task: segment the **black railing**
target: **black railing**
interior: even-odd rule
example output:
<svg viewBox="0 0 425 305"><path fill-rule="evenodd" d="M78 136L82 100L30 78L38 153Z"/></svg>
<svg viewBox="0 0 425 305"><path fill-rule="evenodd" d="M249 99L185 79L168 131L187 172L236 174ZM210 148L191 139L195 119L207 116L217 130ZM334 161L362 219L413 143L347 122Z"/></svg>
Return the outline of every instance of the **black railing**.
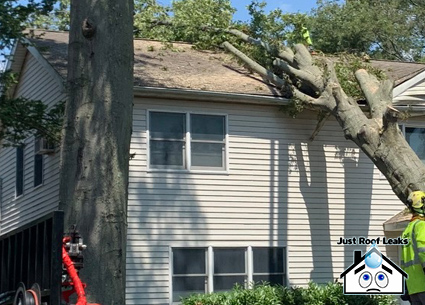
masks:
<svg viewBox="0 0 425 305"><path fill-rule="evenodd" d="M48 305L60 305L61 293L62 257L61 259L63 230L63 211L55 211L31 223L0 237L0 295L5 293L12 292L16 290L20 282L24 283L28 290L35 282L40 286L43 298L48 298Z"/></svg>

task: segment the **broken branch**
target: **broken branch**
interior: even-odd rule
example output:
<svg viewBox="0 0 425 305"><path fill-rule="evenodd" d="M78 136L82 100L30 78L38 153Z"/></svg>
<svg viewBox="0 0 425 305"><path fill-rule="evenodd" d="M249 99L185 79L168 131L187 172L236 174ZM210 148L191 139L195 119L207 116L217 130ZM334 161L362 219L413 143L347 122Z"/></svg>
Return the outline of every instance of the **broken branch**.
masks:
<svg viewBox="0 0 425 305"><path fill-rule="evenodd" d="M241 60L251 69L259 74L265 78L270 82L280 89L285 85L285 81L281 78L269 70L265 68L250 58L245 54L233 46L233 45L226 41L222 45L224 48L236 56Z"/></svg>

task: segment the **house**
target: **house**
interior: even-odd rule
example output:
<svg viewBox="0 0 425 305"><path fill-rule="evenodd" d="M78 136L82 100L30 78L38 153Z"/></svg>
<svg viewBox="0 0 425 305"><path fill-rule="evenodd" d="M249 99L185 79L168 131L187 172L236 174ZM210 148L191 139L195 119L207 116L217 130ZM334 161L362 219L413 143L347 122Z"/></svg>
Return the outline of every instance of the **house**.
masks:
<svg viewBox="0 0 425 305"><path fill-rule="evenodd" d="M340 275L340 278L344 278L344 294L398 294L400 295L404 293L404 281L407 277L407 275L400 267L395 264L377 249L376 245L373 245L365 255L361 256L361 251L354 251L354 263Z"/></svg>
<svg viewBox="0 0 425 305"><path fill-rule="evenodd" d="M126 304L169 304L192 292L209 292L230 289L233 284L265 280L286 285L304 286L310 281L323 282L334 281L352 262L352 252L367 247L355 245L337 245L341 237L363 236L371 238L400 236L400 232L390 227L386 231L383 224L404 207L393 193L386 180L363 153L353 144L345 139L336 120L329 119L311 143L309 139L317 124L316 114L307 111L293 120L279 109L289 101L279 97L273 88L241 67L228 54L194 51L189 44L175 43L171 49L155 41L135 40L134 110L130 168L128 211L127 283ZM4 234L58 208L58 154L42 154L33 139L28 139L24 149L2 148L0 152L1 204L0 233ZM16 45L10 68L20 73L19 83L10 92L15 95L44 100L49 106L66 98L66 70L67 32L47 32L31 46ZM421 101L424 95L425 64L376 61L375 65L384 67L396 80L395 100L400 108L408 101ZM424 161L425 157L423 150L425 125L421 117L413 117L401 125L407 140ZM382 245L381 252L397 264L399 246ZM414 105L414 114L421 114L421 105Z"/></svg>

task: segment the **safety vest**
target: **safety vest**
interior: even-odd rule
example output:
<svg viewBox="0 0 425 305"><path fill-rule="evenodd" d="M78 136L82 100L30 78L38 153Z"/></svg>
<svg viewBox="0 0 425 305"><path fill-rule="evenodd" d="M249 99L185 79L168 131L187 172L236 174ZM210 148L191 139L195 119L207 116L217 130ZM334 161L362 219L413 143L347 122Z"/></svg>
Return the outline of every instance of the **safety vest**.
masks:
<svg viewBox="0 0 425 305"><path fill-rule="evenodd" d="M309 46L313 45L312 44L312 41L310 35L310 34L307 28L303 26L301 30L302 36L304 40L305 43Z"/></svg>
<svg viewBox="0 0 425 305"><path fill-rule="evenodd" d="M423 269L425 266L425 221L418 220L410 222L404 231L402 237L409 239L409 245L402 245L401 264L402 269L408 274L408 278L406 281L409 294L413 294L423 292L425 291L425 274Z"/></svg>

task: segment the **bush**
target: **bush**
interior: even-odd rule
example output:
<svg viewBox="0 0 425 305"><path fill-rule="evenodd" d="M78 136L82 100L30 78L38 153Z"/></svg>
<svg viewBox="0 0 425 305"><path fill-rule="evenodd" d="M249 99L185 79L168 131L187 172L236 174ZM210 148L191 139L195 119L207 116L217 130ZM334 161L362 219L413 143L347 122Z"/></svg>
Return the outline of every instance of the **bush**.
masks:
<svg viewBox="0 0 425 305"><path fill-rule="evenodd" d="M370 296L364 295L343 295L343 286L339 283L330 283L326 285L318 285L314 283L310 283L307 288L289 288L278 286L271 286L267 284L256 285L251 289L245 289L237 284L232 291L219 293L193 295L182 300L182 305L393 305L398 304L393 296L379 295Z"/></svg>

